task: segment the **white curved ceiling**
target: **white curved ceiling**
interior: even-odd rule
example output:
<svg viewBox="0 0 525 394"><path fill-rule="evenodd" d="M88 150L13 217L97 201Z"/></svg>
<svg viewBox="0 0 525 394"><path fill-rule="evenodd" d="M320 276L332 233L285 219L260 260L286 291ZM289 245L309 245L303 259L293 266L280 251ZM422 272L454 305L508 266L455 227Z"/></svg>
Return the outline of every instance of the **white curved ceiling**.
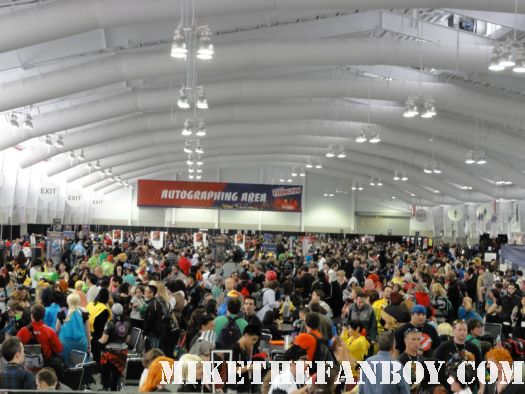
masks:
<svg viewBox="0 0 525 394"><path fill-rule="evenodd" d="M223 0L195 0L197 21L208 24L214 34L215 55L213 60L195 63L198 83L203 85L211 108L198 113L205 121L208 135L202 139L206 171L233 167L247 161L249 166L279 168L285 172L319 157L323 164L322 173L352 182L367 183L371 176L383 178L383 192L415 204L440 204L525 198L525 164L522 151L525 116L525 77L507 71L497 75L486 70L495 45L516 33L519 39L525 36L525 2L517 2L518 15L514 15L515 0ZM22 148L20 167L45 165L47 176L62 175L68 181L80 180L82 185L107 194L123 186L90 172L83 163L68 159L69 151L82 149L88 161L100 160L101 166L133 184L138 178L185 172L187 155L182 152L185 139L180 132L187 113L175 107L179 89L186 81L186 62L170 58L171 41L180 16L180 0L54 0L20 3L0 1L0 108L6 115L1 126L6 129L10 111L33 114L33 130L1 133L0 149ZM403 119L404 102L410 95L433 96L438 113L434 119ZM493 25L493 32L478 34L448 27L446 21L452 13ZM363 127L382 136L380 145L356 144L355 138ZM488 163L483 166L469 166L464 163L466 153L473 149L484 150ZM328 146L344 146L348 156L344 159L325 159ZM42 143L45 135L62 134L65 148L48 147ZM444 172L430 176L422 172L428 160L435 160ZM397 182L392 179L395 170L406 171L409 182ZM505 188L495 183L499 178L513 182Z"/></svg>

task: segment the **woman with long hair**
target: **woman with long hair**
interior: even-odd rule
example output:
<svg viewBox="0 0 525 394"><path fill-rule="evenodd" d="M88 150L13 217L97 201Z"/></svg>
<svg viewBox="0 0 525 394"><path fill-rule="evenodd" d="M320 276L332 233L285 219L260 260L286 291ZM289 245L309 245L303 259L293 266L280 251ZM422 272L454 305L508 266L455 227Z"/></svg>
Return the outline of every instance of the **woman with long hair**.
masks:
<svg viewBox="0 0 525 394"><path fill-rule="evenodd" d="M63 345L63 350L61 356L66 366L69 366L70 351L77 350L88 353L90 352L90 335L89 318L87 313L81 309L80 302L80 298L78 294L72 292L67 298L68 309L67 314L63 312L60 312L56 323L56 330L59 335L59 339Z"/></svg>
<svg viewBox="0 0 525 394"><path fill-rule="evenodd" d="M512 313L512 322L514 327L513 332L514 337L519 338L525 338L525 294L521 295L520 303L514 309Z"/></svg>

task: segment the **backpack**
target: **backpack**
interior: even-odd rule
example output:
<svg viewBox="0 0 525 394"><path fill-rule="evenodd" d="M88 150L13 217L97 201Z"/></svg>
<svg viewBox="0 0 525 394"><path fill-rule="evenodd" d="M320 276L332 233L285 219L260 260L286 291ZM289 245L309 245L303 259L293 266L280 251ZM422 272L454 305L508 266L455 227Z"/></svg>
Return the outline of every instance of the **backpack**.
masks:
<svg viewBox="0 0 525 394"><path fill-rule="evenodd" d="M44 367L44 360L42 351L41 346L36 337L32 323L25 327L31 332L31 338L28 343L24 345L25 357L25 368L29 370L33 370L40 369Z"/></svg>
<svg viewBox="0 0 525 394"><path fill-rule="evenodd" d="M310 335L315 338L316 342L316 350L314 354L314 358L313 361L319 361L332 362L335 367L337 362L335 357L332 351L324 340L319 338L313 334L310 333Z"/></svg>
<svg viewBox="0 0 525 394"><path fill-rule="evenodd" d="M243 297L246 297L250 295L250 291L248 290L247 286L251 284L251 281L243 281L241 284L242 287L240 291L241 295L243 295Z"/></svg>
<svg viewBox="0 0 525 394"><path fill-rule="evenodd" d="M219 349L230 349L241 337L241 332L238 325L235 321L241 317L232 318L231 316L226 316L228 321L225 327L221 330L219 340Z"/></svg>
<svg viewBox="0 0 525 394"><path fill-rule="evenodd" d="M266 289L264 288L259 291L253 294L253 296L255 299L255 307L256 311L257 311L263 308L263 296L264 292Z"/></svg>
<svg viewBox="0 0 525 394"><path fill-rule="evenodd" d="M126 338L128 335L128 328L124 321L120 320L116 322L114 326L114 331L117 337L122 338Z"/></svg>
<svg viewBox="0 0 525 394"><path fill-rule="evenodd" d="M521 361L525 360L525 340L520 338L509 338L502 341L502 346L510 352L514 361Z"/></svg>

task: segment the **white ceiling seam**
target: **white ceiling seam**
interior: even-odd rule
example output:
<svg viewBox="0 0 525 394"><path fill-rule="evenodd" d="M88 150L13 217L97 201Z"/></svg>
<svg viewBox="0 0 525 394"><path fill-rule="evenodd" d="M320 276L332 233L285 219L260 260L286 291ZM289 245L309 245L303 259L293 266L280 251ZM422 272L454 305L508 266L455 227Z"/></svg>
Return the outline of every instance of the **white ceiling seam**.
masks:
<svg viewBox="0 0 525 394"><path fill-rule="evenodd" d="M222 105L237 100L243 102L263 102L270 99L288 98L312 98L337 97L370 98L378 100L393 100L403 103L409 95L432 96L436 101L436 106L441 109L446 109L451 112L462 113L478 119L495 122L503 122L511 118L525 122L525 115L522 110L525 100L513 99L487 95L483 100L479 100L479 94L450 84L443 83L383 81L366 78L342 78L334 76L330 78L294 78L271 80L247 80L231 81L206 85L206 95L211 105ZM177 95L177 89L163 88L165 89L138 90L109 98L34 117L35 128L24 135L16 134L0 142L0 149L40 136L83 126L87 124L134 113L168 109L174 106ZM181 123L188 112L178 110L176 113ZM207 112L201 113L207 121Z"/></svg>
<svg viewBox="0 0 525 394"><path fill-rule="evenodd" d="M294 64L329 65L382 64L405 66L419 65L419 45L409 42L381 38L377 39L348 39L301 41L258 41L240 42L222 46L212 63L199 64L199 75L212 75L220 73L232 73L249 68L288 66ZM0 85L0 112L16 108L127 80L157 78L162 76L183 77L183 63L175 62L168 50L128 54L120 54L104 59ZM425 65L440 69L456 68L456 45L425 43L420 46ZM492 50L491 46L462 46L458 67L461 71L485 72Z"/></svg>
<svg viewBox="0 0 525 394"><path fill-rule="evenodd" d="M205 150L215 147L214 142L221 142L227 139L246 142L254 141L248 137L257 137L265 134L277 136L298 134L296 135L310 134L311 138L316 135L319 146L319 137L326 139L330 136L323 133L330 133L332 138L337 136L341 138L334 143L343 143L348 147L356 145L353 140L357 134L358 126L351 129L343 122L295 121L287 122L261 123L256 124L238 123L231 123L214 126L216 132L209 135L204 142ZM384 128L376 128L374 132L381 132L383 138L390 143L403 146L409 142L412 148L416 147L427 154L418 157L420 167L431 157L432 152L435 152L436 160L440 159L444 162L456 163L455 169L460 171L464 168L463 159L468 147L462 148L449 139L448 144L441 140L440 136L435 136L434 144L429 144L428 139L423 136L386 127ZM149 144L178 143L180 152L186 138L171 130L133 135L120 141L116 140L112 143L104 143L84 149L84 152L88 161L100 159L120 153L138 149ZM525 184L525 175L502 162L498 160L500 156L491 157L488 154L488 159L491 163L491 169L468 169L474 173L500 176L504 174L516 183ZM49 163L48 174L52 176L70 168L71 163L67 161L55 161ZM294 151L296 145L293 140L290 140L290 150ZM374 150L378 155L382 154L383 150L379 147ZM328 148L329 142L326 140L324 149ZM363 146L357 146L353 149L363 149ZM128 161L133 161L134 157L128 157ZM394 153L399 155L401 149ZM346 143L343 138L348 138Z"/></svg>
<svg viewBox="0 0 525 394"><path fill-rule="evenodd" d="M407 120L402 118L402 108L380 107L371 107L351 104L343 101L328 101L321 102L280 105L239 105L213 108L207 111L205 116L208 128L213 134L226 136L230 135L224 127L213 123L217 122L230 123L254 122L263 121L272 118L279 120L292 118L305 119L329 119L343 121L367 122L369 113L373 122L384 125L395 125L400 128L414 131L438 138L442 137L464 146L466 150L472 149L474 137L474 125L464 121L446 118L442 115L432 121L413 119ZM178 131L173 129L181 126L182 120L172 117L172 113L156 113L136 117L66 135L64 141L70 149L90 146L117 138L124 137L133 138L134 134L168 130L173 130L176 135ZM504 161L509 160L509 164L522 159L521 141L516 135L489 128L478 131L477 141L484 145L488 152L493 152ZM38 151L24 152L21 164L23 168L60 153L61 149L41 147ZM173 125L173 120L179 124Z"/></svg>
<svg viewBox="0 0 525 394"><path fill-rule="evenodd" d="M11 50L99 28L168 20L173 20L175 24L180 15L180 0L158 0L131 4L128 0L59 0L54 2L0 16L0 24L3 28L3 33L0 37L0 52ZM428 0L424 2L416 0L223 0L219 3L215 0L200 0L195 3L196 14L200 17L229 14L240 14L250 12L291 9L332 10L360 10L406 8L449 8L514 13L514 0L485 1L481 0ZM525 13L525 4L518 4L518 13ZM56 14L63 15L61 23L57 27Z"/></svg>

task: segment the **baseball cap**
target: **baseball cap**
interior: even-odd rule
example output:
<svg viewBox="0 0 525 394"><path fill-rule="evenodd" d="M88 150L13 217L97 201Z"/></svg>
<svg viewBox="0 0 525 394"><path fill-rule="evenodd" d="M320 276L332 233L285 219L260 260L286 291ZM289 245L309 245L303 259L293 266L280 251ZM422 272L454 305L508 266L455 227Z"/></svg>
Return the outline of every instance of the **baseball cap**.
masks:
<svg viewBox="0 0 525 394"><path fill-rule="evenodd" d="M412 309L412 314L425 314L426 316L427 311L425 307L422 305L415 305Z"/></svg>

